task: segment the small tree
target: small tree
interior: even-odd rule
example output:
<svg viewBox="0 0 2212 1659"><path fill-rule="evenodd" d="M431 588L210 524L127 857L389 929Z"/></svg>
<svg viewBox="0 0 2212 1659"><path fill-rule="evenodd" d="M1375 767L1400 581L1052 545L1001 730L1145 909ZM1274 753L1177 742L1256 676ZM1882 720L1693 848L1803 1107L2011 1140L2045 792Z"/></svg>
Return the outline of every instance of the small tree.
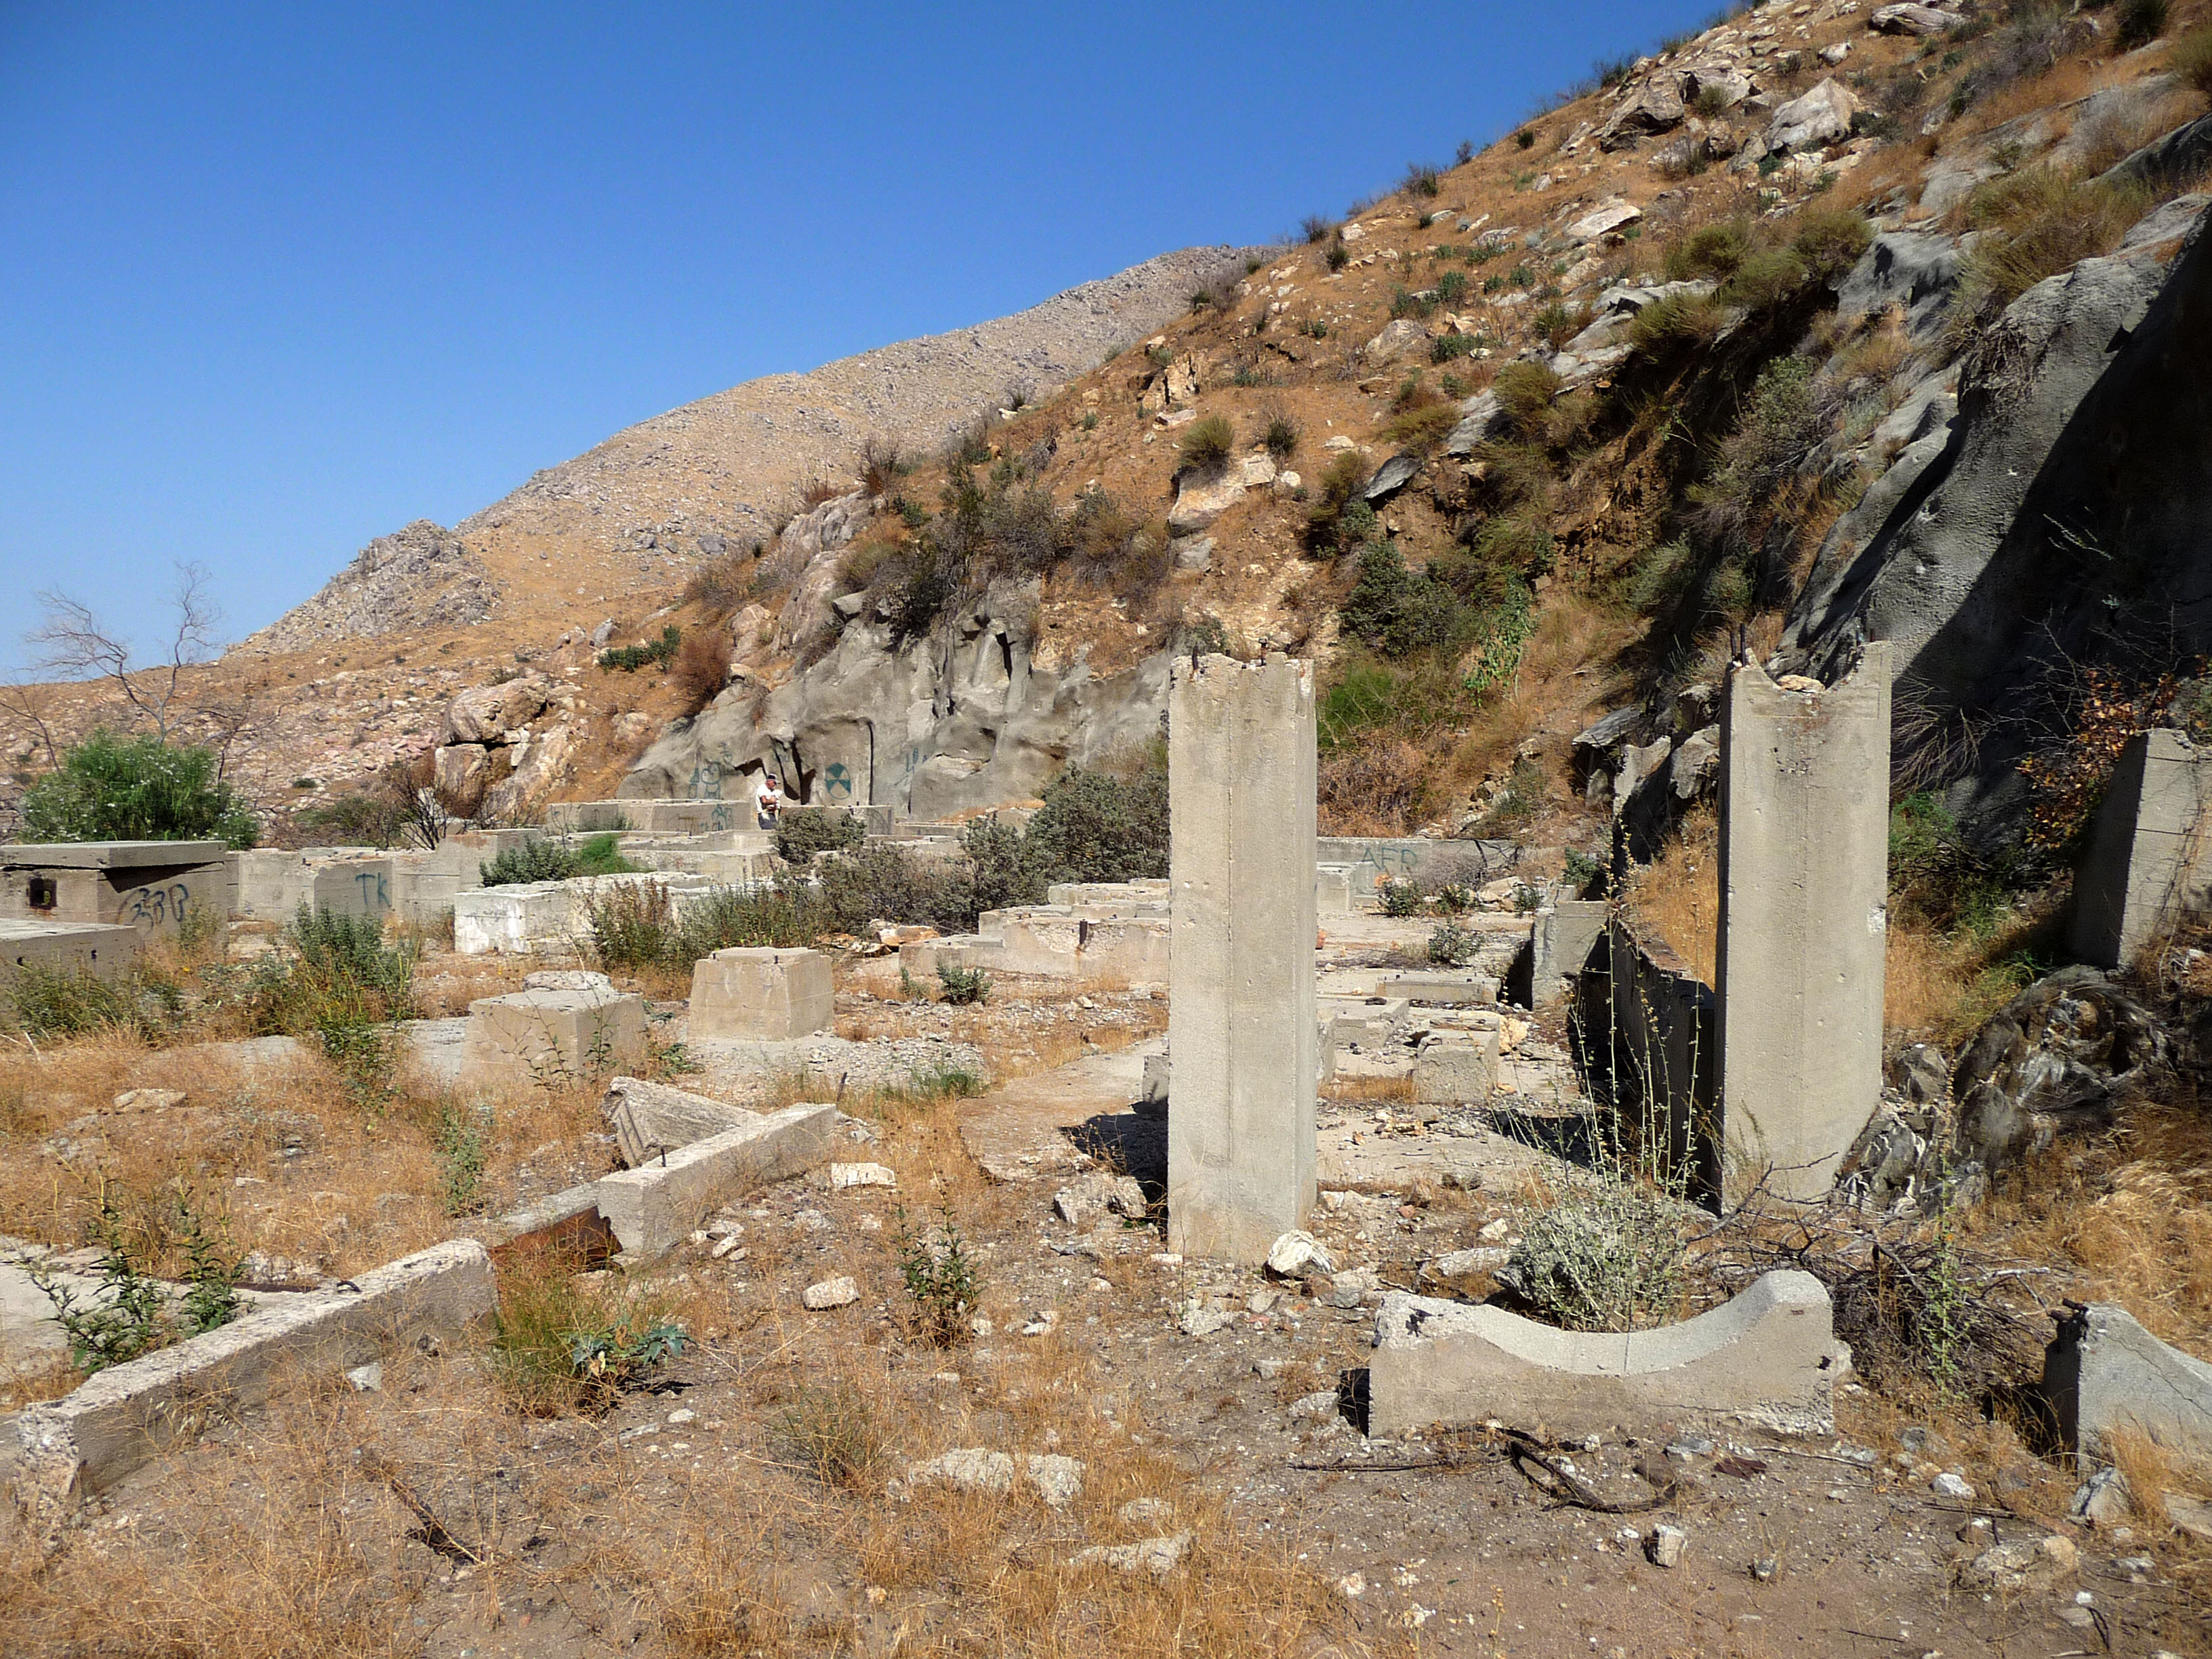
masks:
<svg viewBox="0 0 2212 1659"><path fill-rule="evenodd" d="M153 725L164 742L185 705L185 672L213 656L222 614L208 592L209 572L197 564L180 564L170 602L175 625L156 662L137 667L131 641L106 630L92 608L66 593L49 590L37 596L46 613L45 621L26 636L39 650L38 666L68 680L94 678L112 680L132 708Z"/></svg>
<svg viewBox="0 0 2212 1659"><path fill-rule="evenodd" d="M260 825L245 802L220 778L216 757L208 749L170 746L156 735L125 739L102 728L64 755L60 768L35 782L24 797L22 835L31 842L216 839L237 850L252 848L258 840Z"/></svg>

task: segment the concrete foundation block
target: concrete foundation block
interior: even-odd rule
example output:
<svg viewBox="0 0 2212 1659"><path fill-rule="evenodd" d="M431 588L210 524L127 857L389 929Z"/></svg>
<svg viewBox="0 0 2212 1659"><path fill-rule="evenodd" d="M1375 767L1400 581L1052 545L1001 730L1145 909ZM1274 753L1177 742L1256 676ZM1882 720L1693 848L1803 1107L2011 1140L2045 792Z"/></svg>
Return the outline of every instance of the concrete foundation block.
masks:
<svg viewBox="0 0 2212 1659"><path fill-rule="evenodd" d="M226 849L220 842L109 842L0 845L0 918L35 922L129 926L147 936L174 937L187 918L205 913L220 923L230 912L230 877Z"/></svg>
<svg viewBox="0 0 2212 1659"><path fill-rule="evenodd" d="M598 1206L626 1254L642 1259L658 1255L682 1240L718 1205L827 1163L836 1146L835 1105L802 1103L668 1152L642 1166L603 1177L597 1184Z"/></svg>
<svg viewBox="0 0 2212 1659"><path fill-rule="evenodd" d="M1378 994L1428 1006L1493 1006L1498 1001L1499 982L1496 976L1468 971L1465 972L1389 976L1379 982Z"/></svg>
<svg viewBox="0 0 2212 1659"><path fill-rule="evenodd" d="M1833 1433L1832 1388L1848 1365L1848 1349L1833 1337L1830 1300L1817 1279L1800 1270L1767 1273L1728 1304L1678 1325L1626 1334L1571 1332L1528 1321L1498 1308L1392 1293L1378 1312L1370 1372L1370 1434L1395 1436L1430 1427L1498 1419L1520 1426L1541 1423L1554 1438L1589 1434L1656 1436L1693 1420L1809 1437Z"/></svg>
<svg viewBox="0 0 2212 1659"><path fill-rule="evenodd" d="M698 1040L782 1040L830 1029L834 1022L834 997L829 959L817 951L743 946L720 951L695 963L690 1011L690 1035Z"/></svg>
<svg viewBox="0 0 2212 1659"><path fill-rule="evenodd" d="M2212 757L2179 732L2160 728L2136 735L2124 747L2106 788L2076 877L2069 944L2080 959L2108 968L2128 964L2173 921L2212 905L2212 860L2205 857L2204 827L2208 805L2212 805Z"/></svg>
<svg viewBox="0 0 2212 1659"><path fill-rule="evenodd" d="M89 973L107 980L135 961L143 937L137 928L121 925L31 922L16 920L0 920L0 983L5 983L23 968L33 966L50 973L66 975Z"/></svg>
<svg viewBox="0 0 2212 1659"><path fill-rule="evenodd" d="M1559 1000L1568 990L1567 981L1590 967L1605 934L1608 907L1603 900L1564 900L1537 913L1534 921L1529 957L1528 1006L1532 1008Z"/></svg>
<svg viewBox="0 0 2212 1659"><path fill-rule="evenodd" d="M362 1364L391 1350L428 1340L453 1344L494 1310L495 1295L490 1258L482 1243L464 1239L438 1244L358 1276L358 1291L319 1293L247 1315L212 1332L96 1374L64 1399L29 1408L16 1418L21 1474L34 1507L65 1506L77 1496L102 1490L210 1420L211 1409L254 1407L305 1371L331 1372Z"/></svg>
<svg viewBox="0 0 2212 1659"><path fill-rule="evenodd" d="M435 925L454 911L465 883L459 872L434 867L426 860L394 860L389 893L392 918L404 924L426 927Z"/></svg>
<svg viewBox="0 0 2212 1659"><path fill-rule="evenodd" d="M1170 1049L1175 1060L1169 1134L1169 1249L1189 1255L1257 1265L1278 1237L1304 1226L1316 1198L1316 1097L1319 1062L1315 957L1316 775L1315 707L1310 665L1276 653L1251 665L1218 654L1174 665L1169 692L1171 835Z"/></svg>
<svg viewBox="0 0 2212 1659"><path fill-rule="evenodd" d="M618 1066L637 1066L646 1057L644 1002L641 997L599 989L538 989L471 1002L460 1074L463 1085L477 1087L574 1079Z"/></svg>
<svg viewBox="0 0 2212 1659"><path fill-rule="evenodd" d="M1415 1101L1429 1104L1482 1104L1488 1100L1498 1079L1500 1033L1499 1024L1493 1018L1484 1028L1431 1030L1418 1046L1412 1077Z"/></svg>
<svg viewBox="0 0 2212 1659"><path fill-rule="evenodd" d="M1887 884L1890 647L1874 641L1849 678L1825 690L1786 690L1751 664L1731 672L1724 705L1718 970L1721 1199L1730 1208L1762 1184L1772 1197L1808 1201L1821 1198L1881 1100Z"/></svg>
<svg viewBox="0 0 2212 1659"><path fill-rule="evenodd" d="M2058 1422L2065 1446L2090 1460L2112 1461L2111 1436L2124 1430L2143 1434L2177 1461L2212 1471L2212 1367L2156 1339L2125 1310L2113 1304L2091 1304L2061 1322L2046 1354L2043 1386Z"/></svg>
<svg viewBox="0 0 2212 1659"><path fill-rule="evenodd" d="M626 1076L611 1079L601 1109L613 1128L625 1164L635 1169L675 1149L758 1120L756 1112L692 1092Z"/></svg>

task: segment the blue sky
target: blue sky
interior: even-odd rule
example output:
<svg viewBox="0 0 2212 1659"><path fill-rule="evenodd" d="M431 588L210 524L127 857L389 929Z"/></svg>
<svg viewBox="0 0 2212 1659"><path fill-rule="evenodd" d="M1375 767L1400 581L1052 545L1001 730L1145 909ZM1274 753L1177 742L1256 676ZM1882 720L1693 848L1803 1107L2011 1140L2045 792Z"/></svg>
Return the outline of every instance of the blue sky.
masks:
<svg viewBox="0 0 2212 1659"><path fill-rule="evenodd" d="M1495 4L866 7L36 4L0 0L0 575L10 597L0 665L19 661L30 589L62 585L131 632L157 630L173 561L205 562L234 639L304 598L369 538L421 516L448 525L630 422L743 380L1004 313L1176 246L1274 239L1470 139L1483 144L1594 63L1705 20L1714 1Z"/></svg>

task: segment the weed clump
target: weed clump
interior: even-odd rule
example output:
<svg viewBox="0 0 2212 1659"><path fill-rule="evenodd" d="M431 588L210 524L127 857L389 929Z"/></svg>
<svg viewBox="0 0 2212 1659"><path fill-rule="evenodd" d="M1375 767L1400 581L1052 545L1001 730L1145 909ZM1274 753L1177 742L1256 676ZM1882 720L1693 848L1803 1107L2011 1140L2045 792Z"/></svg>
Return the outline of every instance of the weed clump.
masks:
<svg viewBox="0 0 2212 1659"><path fill-rule="evenodd" d="M894 1243L905 1290L912 1304L912 1322L918 1336L939 1349L958 1345L970 1335L969 1319L977 1304L983 1283L980 1267L947 1208L936 1227L915 1231L902 1206L895 1208L896 1227Z"/></svg>
<svg viewBox="0 0 2212 1659"><path fill-rule="evenodd" d="M501 1269L491 1351L495 1376L517 1407L527 1415L599 1414L613 1407L622 1393L655 1366L682 1353L688 1338L667 1304L654 1296L635 1295L613 1274L587 1275L574 1271L579 1264L555 1252L519 1256Z"/></svg>
<svg viewBox="0 0 2212 1659"><path fill-rule="evenodd" d="M824 1388L802 1388L792 1405L778 1414L773 1425L774 1437L787 1460L827 1487L854 1493L871 1488L886 1457L882 1438L866 1398L849 1383L842 1380Z"/></svg>
<svg viewBox="0 0 2212 1659"><path fill-rule="evenodd" d="M669 623L657 640L638 645L605 649L597 659L597 665L604 671L633 672L649 666L666 669L675 659L684 642L680 627Z"/></svg>
<svg viewBox="0 0 2212 1659"><path fill-rule="evenodd" d="M789 863L803 866L818 852L850 850L865 843L866 830L857 814L813 808L787 808L777 815L773 842L777 854Z"/></svg>
<svg viewBox="0 0 2212 1659"><path fill-rule="evenodd" d="M1235 431L1226 416L1213 415L1200 418L1187 429L1177 448L1182 465L1202 477L1217 476L1225 468L1234 451Z"/></svg>
<svg viewBox="0 0 2212 1659"><path fill-rule="evenodd" d="M991 981L987 973L980 969L964 968L947 963L939 963L935 970L942 988L941 1001L954 1006L981 1005L988 1001L991 991Z"/></svg>

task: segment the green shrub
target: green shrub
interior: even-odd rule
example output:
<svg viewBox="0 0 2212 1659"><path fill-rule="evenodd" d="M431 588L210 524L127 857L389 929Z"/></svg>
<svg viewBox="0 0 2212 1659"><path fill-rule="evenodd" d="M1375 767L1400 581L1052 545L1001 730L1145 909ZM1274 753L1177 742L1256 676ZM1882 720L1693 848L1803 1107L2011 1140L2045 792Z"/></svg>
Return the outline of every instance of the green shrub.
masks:
<svg viewBox="0 0 2212 1659"><path fill-rule="evenodd" d="M1224 470L1234 452L1235 431L1227 417L1217 414L1199 418L1187 428L1177 447L1182 465L1206 477L1217 475Z"/></svg>
<svg viewBox="0 0 2212 1659"><path fill-rule="evenodd" d="M969 1006L988 1003L992 982L986 972L980 969L963 968L948 963L939 963L935 969L942 991L941 1001L954 1006Z"/></svg>
<svg viewBox="0 0 2212 1659"><path fill-rule="evenodd" d="M1428 941L1427 952L1430 962L1441 965L1464 967L1474 962L1480 948L1480 936L1453 921L1447 921L1439 924L1432 932Z"/></svg>
<svg viewBox="0 0 2212 1659"><path fill-rule="evenodd" d="M230 1248L227 1224L219 1216L211 1222L189 1188L179 1181L160 1204L185 1257L185 1293L173 1312L166 1287L154 1276L148 1254L132 1248L113 1194L104 1184L90 1232L101 1254L94 1269L99 1285L85 1298L43 1264L30 1265L27 1274L52 1305L75 1364L88 1374L123 1364L183 1338L203 1334L233 1321L242 1309L236 1288L242 1259Z"/></svg>
<svg viewBox="0 0 2212 1659"><path fill-rule="evenodd" d="M634 672L648 666L665 669L675 659L684 642L679 627L669 623L658 639L649 643L604 650L596 661L602 670Z"/></svg>
<svg viewBox="0 0 2212 1659"><path fill-rule="evenodd" d="M1790 245L1792 252L1816 281L1832 282L1855 264L1872 243L1872 231L1864 218L1856 212L1839 209L1808 209L1798 216L1796 233Z"/></svg>
<svg viewBox="0 0 2212 1659"><path fill-rule="evenodd" d="M480 883L486 887L570 879L584 872L579 855L565 841L553 841L533 836L519 843L502 848L489 862L479 862Z"/></svg>
<svg viewBox="0 0 2212 1659"><path fill-rule="evenodd" d="M2147 205L2147 194L2138 188L2073 179L2042 167L1992 180L1978 188L1967 199L1968 225L1985 233L1964 262L1959 290L1948 325L1954 343L1962 343L2031 287L2115 247Z"/></svg>
<svg viewBox="0 0 2212 1659"><path fill-rule="evenodd" d="M1078 766L1069 766L1044 792L1042 805L1024 831L1024 857L1036 883L1112 882L1164 878L1170 872L1170 821L1168 780L1164 755L1154 754L1133 777L1121 777Z"/></svg>
<svg viewBox="0 0 2212 1659"><path fill-rule="evenodd" d="M1698 565L1697 556L1687 541L1678 539L1655 547L1638 558L1628 583L1626 595L1631 606L1642 616L1655 616L1677 602L1696 578Z"/></svg>
<svg viewBox="0 0 2212 1659"><path fill-rule="evenodd" d="M1540 1318L1568 1329L1621 1333L1670 1322L1680 1316L1685 1255L1676 1206L1662 1194L1630 1181L1575 1173L1558 1180L1550 1203L1528 1215L1508 1261L1495 1276Z"/></svg>
<svg viewBox="0 0 2212 1659"><path fill-rule="evenodd" d="M1310 245L1317 245L1328 240L1336 234L1339 227L1335 222L1319 216L1310 216L1303 222L1302 233L1306 242Z"/></svg>
<svg viewBox="0 0 2212 1659"><path fill-rule="evenodd" d="M1456 594L1425 574L1408 571L1394 542L1371 543L1361 555L1358 579L1340 610L1340 626L1345 637L1358 640L1391 660L1449 650L1463 639L1468 618Z"/></svg>
<svg viewBox="0 0 2212 1659"><path fill-rule="evenodd" d="M1747 221L1733 220L1704 225L1668 247L1663 262L1664 276L1672 283L1704 277L1723 280L1733 274L1752 253L1756 241Z"/></svg>
<svg viewBox="0 0 2212 1659"><path fill-rule="evenodd" d="M618 832L606 831L588 836L578 845L574 854L575 873L581 876L602 876L625 873L641 873L646 867L633 862L622 856Z"/></svg>
<svg viewBox="0 0 2212 1659"><path fill-rule="evenodd" d="M887 1453L866 1398L849 1383L842 1380L824 1388L802 1387L792 1404L775 1418L772 1435L785 1460L827 1487L855 1493L873 1488Z"/></svg>
<svg viewBox="0 0 2212 1659"><path fill-rule="evenodd" d="M1833 415L1814 386L1817 367L1808 358L1778 358L1762 369L1733 431L1719 448L1720 465L1689 491L1695 518L1710 544L1722 544L1739 536L1746 526L1769 507L1777 490L1830 432Z"/></svg>
<svg viewBox="0 0 2212 1659"><path fill-rule="evenodd" d="M8 1011L14 1026L37 1039L83 1036L106 1030L149 1037L164 1021L149 1019L149 1009L142 1005L137 976L125 973L111 981L86 969L59 970L28 962L19 968L6 994Z"/></svg>
<svg viewBox="0 0 2212 1659"><path fill-rule="evenodd" d="M1269 453L1278 463L1286 462L1297 452L1302 434L1297 422L1285 414L1275 413L1269 416L1263 433L1263 443Z"/></svg>
<svg viewBox="0 0 2212 1659"><path fill-rule="evenodd" d="M965 1341L970 1334L969 1318L979 1302L983 1283L981 1269L947 1207L936 1227L918 1231L912 1226L902 1206L895 1206L894 1247L905 1289L913 1305L912 1321L917 1334L934 1346L949 1347Z"/></svg>
<svg viewBox="0 0 2212 1659"><path fill-rule="evenodd" d="M1517 430L1527 430L1547 410L1561 388L1560 378L1544 364L1518 361L1500 369L1491 388L1502 410Z"/></svg>
<svg viewBox="0 0 2212 1659"><path fill-rule="evenodd" d="M489 1113L447 1103L441 1109L433 1139L433 1155L436 1163L446 1213L452 1218L477 1213L484 1200L483 1176L489 1149Z"/></svg>
<svg viewBox="0 0 2212 1659"><path fill-rule="evenodd" d="M2168 0L2123 0L2118 14L2117 44L2121 51L2131 51L2160 37L2165 32L2170 17Z"/></svg>
<svg viewBox="0 0 2212 1659"><path fill-rule="evenodd" d="M1726 306L1710 295L1676 294L1650 303L1639 309L1629 325L1628 336L1631 347L1645 356L1659 356L1678 349L1700 347L1716 338L1729 317Z"/></svg>
<svg viewBox="0 0 2212 1659"><path fill-rule="evenodd" d="M1555 350L1560 349L1587 325L1587 313L1581 307L1571 307L1555 299L1547 303L1536 313L1531 323L1535 334Z"/></svg>
<svg viewBox="0 0 2212 1659"><path fill-rule="evenodd" d="M1389 442L1417 453L1426 454L1435 450L1457 425L1461 418L1459 409L1450 402L1420 405L1401 412L1385 423L1382 434Z"/></svg>
<svg viewBox="0 0 2212 1659"><path fill-rule="evenodd" d="M1484 343L1480 336L1453 331L1432 337L1431 353L1432 363L1442 365L1474 354Z"/></svg>
<svg viewBox="0 0 2212 1659"><path fill-rule="evenodd" d="M24 795L20 839L31 842L80 842L119 840L218 840L234 849L251 848L258 841L259 823L221 775L218 757L207 749L169 745L156 737L124 738L101 728L64 753L59 768L33 783Z"/></svg>
<svg viewBox="0 0 2212 1659"><path fill-rule="evenodd" d="M1328 267L1332 272L1340 272L1348 264L1351 257L1347 245L1341 239L1331 240L1326 251L1325 258Z"/></svg>
<svg viewBox="0 0 2212 1659"><path fill-rule="evenodd" d="M1554 543L1548 524L1540 517L1523 513L1509 513L1486 517L1474 532L1471 548L1479 557L1495 564L1542 574L1549 570L1553 562Z"/></svg>
<svg viewBox="0 0 2212 1659"><path fill-rule="evenodd" d="M1418 884L1402 878L1392 878L1385 880L1379 890L1382 912L1386 915L1399 919L1419 915L1423 905L1423 898Z"/></svg>
<svg viewBox="0 0 2212 1659"><path fill-rule="evenodd" d="M780 857L793 864L805 864L817 852L849 849L861 845L866 840L866 829L857 814L838 811L787 807L778 813L773 838L775 849Z"/></svg>
<svg viewBox="0 0 2212 1659"><path fill-rule="evenodd" d="M1802 290L1809 276L1805 262L1793 249L1765 250L1750 255L1722 285L1717 296L1723 301L1755 312L1771 311L1786 302Z"/></svg>
<svg viewBox="0 0 2212 1659"><path fill-rule="evenodd" d="M1441 178L1437 168L1424 164L1410 164L1401 185L1402 191L1410 198L1434 198L1441 193Z"/></svg>

